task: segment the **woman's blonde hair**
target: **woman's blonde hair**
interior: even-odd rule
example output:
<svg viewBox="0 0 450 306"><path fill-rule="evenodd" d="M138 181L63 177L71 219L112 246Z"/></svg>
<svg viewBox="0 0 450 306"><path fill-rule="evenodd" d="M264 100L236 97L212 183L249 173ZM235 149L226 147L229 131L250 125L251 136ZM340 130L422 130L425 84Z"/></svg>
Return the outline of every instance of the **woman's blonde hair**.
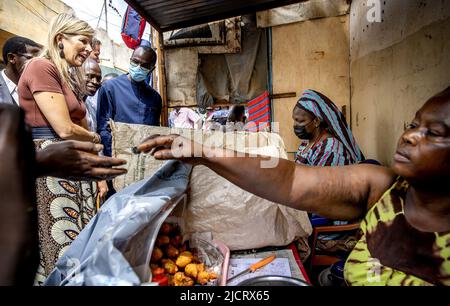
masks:
<svg viewBox="0 0 450 306"><path fill-rule="evenodd" d="M62 78L62 83L67 83L80 100L84 92L84 80L82 71L82 67L70 67L67 61L59 55L61 50L59 50L57 38L59 34L68 36L81 35L87 36L92 40L95 33L92 27L86 22L79 19L72 14L62 13L53 18L49 27L47 46L44 50L41 56L52 61L55 65Z"/></svg>

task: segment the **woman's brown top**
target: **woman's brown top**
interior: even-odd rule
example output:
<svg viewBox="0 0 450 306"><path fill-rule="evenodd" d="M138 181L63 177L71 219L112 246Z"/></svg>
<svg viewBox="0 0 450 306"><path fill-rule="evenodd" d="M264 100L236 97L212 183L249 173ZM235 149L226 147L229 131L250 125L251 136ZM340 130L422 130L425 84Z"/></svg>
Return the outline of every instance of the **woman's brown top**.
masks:
<svg viewBox="0 0 450 306"><path fill-rule="evenodd" d="M78 99L67 83L63 83L61 76L56 67L50 60L43 58L37 58L30 61L25 68L19 81L18 88L20 105L25 111L25 122L32 127L45 127L50 125L42 113L33 96L33 94L40 92L49 92L63 94L67 104L71 120L76 124L81 126L81 121L85 118L86 110L84 103Z"/></svg>

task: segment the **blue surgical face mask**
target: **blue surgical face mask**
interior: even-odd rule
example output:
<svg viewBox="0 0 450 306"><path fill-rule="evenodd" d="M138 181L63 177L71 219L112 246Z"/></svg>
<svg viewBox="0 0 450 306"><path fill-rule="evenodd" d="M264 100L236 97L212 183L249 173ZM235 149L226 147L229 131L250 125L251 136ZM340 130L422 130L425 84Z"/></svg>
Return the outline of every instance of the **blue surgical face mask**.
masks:
<svg viewBox="0 0 450 306"><path fill-rule="evenodd" d="M133 80L137 82L141 82L145 80L148 76L150 74L151 70L144 68L139 65L137 65L130 63L129 72L130 76Z"/></svg>

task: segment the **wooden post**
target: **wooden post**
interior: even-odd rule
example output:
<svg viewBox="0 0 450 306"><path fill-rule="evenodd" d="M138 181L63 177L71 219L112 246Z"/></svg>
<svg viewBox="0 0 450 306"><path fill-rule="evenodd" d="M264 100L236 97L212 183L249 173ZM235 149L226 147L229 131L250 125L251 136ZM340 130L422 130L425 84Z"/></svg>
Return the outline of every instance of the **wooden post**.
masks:
<svg viewBox="0 0 450 306"><path fill-rule="evenodd" d="M159 86L159 90L162 100L161 124L161 126L168 126L168 112L167 93L166 86L165 63L164 51L163 40L163 36L162 32L158 32L157 46L158 70Z"/></svg>

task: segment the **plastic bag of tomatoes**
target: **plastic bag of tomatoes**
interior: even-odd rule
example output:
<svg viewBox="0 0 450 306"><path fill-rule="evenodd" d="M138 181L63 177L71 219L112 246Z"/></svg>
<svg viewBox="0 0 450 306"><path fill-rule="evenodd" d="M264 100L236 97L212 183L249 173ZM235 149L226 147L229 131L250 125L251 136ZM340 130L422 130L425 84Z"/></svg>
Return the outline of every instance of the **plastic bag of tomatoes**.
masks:
<svg viewBox="0 0 450 306"><path fill-rule="evenodd" d="M150 281L161 286L183 286L206 285L225 285L223 276L227 274L226 272L228 264L229 254L228 248L219 241L210 241L193 236L188 240L184 241L178 224L169 222L164 222L161 227L155 241L151 255L150 266L152 275Z"/></svg>

